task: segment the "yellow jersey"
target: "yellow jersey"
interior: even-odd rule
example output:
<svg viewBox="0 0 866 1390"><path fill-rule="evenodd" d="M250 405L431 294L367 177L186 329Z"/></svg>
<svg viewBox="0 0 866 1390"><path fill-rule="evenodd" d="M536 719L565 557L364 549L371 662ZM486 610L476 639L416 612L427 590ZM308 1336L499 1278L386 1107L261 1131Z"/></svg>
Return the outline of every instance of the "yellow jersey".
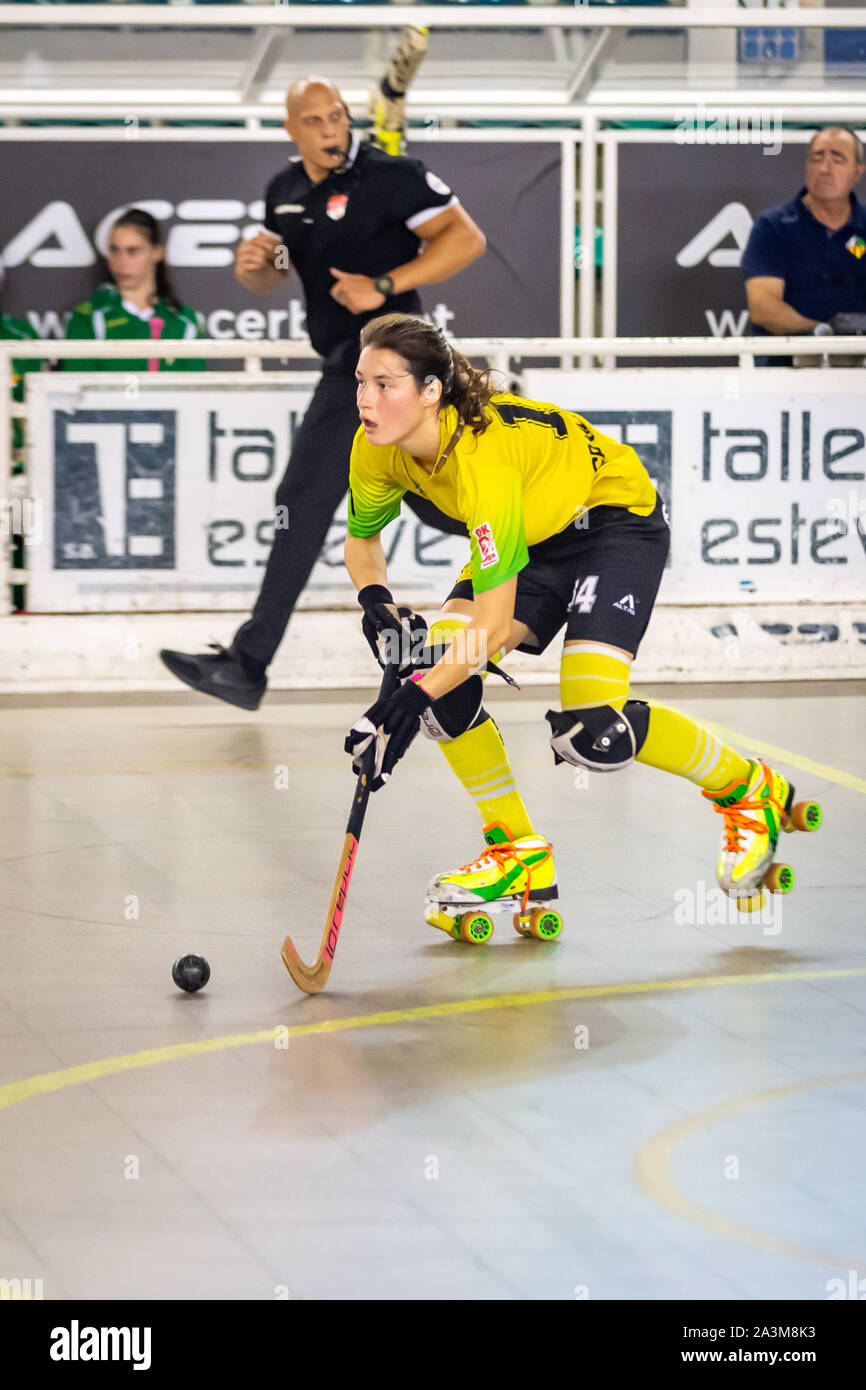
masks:
<svg viewBox="0 0 866 1390"><path fill-rule="evenodd" d="M618 506L645 517L656 507L656 491L644 466L633 448L602 434L581 416L552 404L497 393L485 408L488 427L477 436L466 426L448 457L442 458L459 422L455 406L445 407L440 414L440 458L431 474L414 457L393 446L377 446L368 441L362 426L356 434L351 452L348 533L359 538L376 535L399 514L402 496L409 491L427 498L448 516L465 522L470 540L474 592L490 590L514 577L529 561L528 548L564 531L590 508L602 505Z"/></svg>

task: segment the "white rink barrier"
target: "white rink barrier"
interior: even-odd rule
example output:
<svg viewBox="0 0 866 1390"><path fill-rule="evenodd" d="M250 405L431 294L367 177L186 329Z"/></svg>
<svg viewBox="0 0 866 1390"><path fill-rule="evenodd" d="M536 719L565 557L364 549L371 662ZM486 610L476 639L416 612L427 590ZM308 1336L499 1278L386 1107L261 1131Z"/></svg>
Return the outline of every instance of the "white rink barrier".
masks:
<svg viewBox="0 0 866 1390"><path fill-rule="evenodd" d="M464 340L462 350L493 362L513 388L584 413L602 431L634 444L673 512L672 562L635 668L635 682L866 677L866 452L862 411L864 368L754 371L751 354L802 351L804 340L558 340ZM149 343L148 354L249 359L245 373L139 376L131 399L126 377L41 374L28 382L29 475L11 498L42 533L31 538L27 573L8 572L8 535L1 534L3 598L10 580L27 581L31 614L0 617L0 691L178 690L157 659L160 646L199 650L209 641L227 641L254 601L268 548L267 518L288 447L292 413L299 419L315 378L311 373L261 373L260 359L285 357L285 343ZM335 688L376 684L350 585L340 565L342 534L338 521L270 673L272 689ZM466 543L426 531L412 519L388 541L395 590L431 616L452 582ZM532 370L531 359L582 360L588 353L608 367L618 357L740 357L740 369ZM130 351L127 343L0 344L0 375L12 356L111 356ZM528 684L557 680L559 649L555 643L541 659L513 654L508 667ZM76 491L81 464L99 482L101 554L77 523L86 513L86 490ZM242 438L243 459L231 441L253 390L263 439ZM855 354L864 339L820 339L822 355ZM161 464L140 468L141 450L163 451L170 487L159 480ZM0 392L0 453L9 447L9 399ZM172 517L159 525L146 512L171 496ZM133 468L125 440L139 452ZM314 355L292 345L293 358Z"/></svg>
<svg viewBox="0 0 866 1390"><path fill-rule="evenodd" d="M657 606L634 667L633 688L650 683L777 681L866 678L866 601L859 604L831 605L790 604L742 608ZM229 643L240 615L189 613L18 616L0 623L0 694L87 692L179 692L183 689L158 660L159 649L205 650L207 642ZM377 671L360 630L359 611L296 612L268 675L271 690L377 688ZM513 652L505 668L524 686L558 683L560 646L556 640L540 658ZM491 676L489 696L495 704L498 681ZM237 710L239 720L251 717ZM436 610L424 610L429 620Z"/></svg>

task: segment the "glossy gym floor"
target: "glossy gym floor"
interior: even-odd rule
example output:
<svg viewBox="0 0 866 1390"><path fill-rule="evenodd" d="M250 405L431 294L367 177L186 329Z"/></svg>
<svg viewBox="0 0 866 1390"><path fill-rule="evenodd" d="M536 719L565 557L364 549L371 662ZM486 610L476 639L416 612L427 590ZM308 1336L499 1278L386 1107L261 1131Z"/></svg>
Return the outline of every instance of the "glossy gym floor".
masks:
<svg viewBox="0 0 866 1390"><path fill-rule="evenodd" d="M317 952L353 789L342 737L373 691L270 696L254 715L197 696L5 697L0 703L0 1278L42 1279L45 1298L420 1299L820 1299L866 1273L863 1154L866 1149L866 702L863 682L640 689L715 724L744 752L762 752L825 810L819 833L783 836L779 851L795 868L797 888L753 919L734 919L714 885L719 820L692 785L639 766L580 785L573 769L553 767L543 715L556 691L489 692L528 806L555 848L565 929L554 945L519 938L504 915L486 947L458 944L423 923L424 887L432 874L475 858L482 844L475 811L433 744L420 738L368 811L336 960L323 995L301 996L279 959L287 931L310 962ZM182 994L171 981L172 961L188 951L207 956L213 977L200 994Z"/></svg>

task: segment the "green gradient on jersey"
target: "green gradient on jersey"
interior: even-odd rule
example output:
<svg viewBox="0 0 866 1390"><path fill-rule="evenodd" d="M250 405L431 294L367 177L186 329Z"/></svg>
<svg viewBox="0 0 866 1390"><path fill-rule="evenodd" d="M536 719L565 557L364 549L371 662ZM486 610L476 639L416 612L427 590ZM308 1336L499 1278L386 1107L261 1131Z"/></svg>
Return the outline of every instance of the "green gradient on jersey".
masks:
<svg viewBox="0 0 866 1390"><path fill-rule="evenodd" d="M452 442L458 423L457 409L450 405L439 413L439 460L432 473L398 447L372 445L361 428L355 436L350 463L349 535L360 537L375 536L399 514L401 499L408 490L424 496L448 516L463 522L469 532L473 588L476 593L494 589L520 572L529 561L529 548L565 531L594 506L616 506L646 517L656 507L656 489L633 448L600 433L584 417L555 405L500 392L485 406L486 430L476 435L468 427Z"/></svg>

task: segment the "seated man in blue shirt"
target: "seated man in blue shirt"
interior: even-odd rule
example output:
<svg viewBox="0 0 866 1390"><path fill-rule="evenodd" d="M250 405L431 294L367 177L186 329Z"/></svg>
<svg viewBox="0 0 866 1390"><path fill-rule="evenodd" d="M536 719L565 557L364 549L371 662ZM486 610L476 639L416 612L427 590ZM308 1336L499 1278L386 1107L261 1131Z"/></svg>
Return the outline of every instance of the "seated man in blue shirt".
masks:
<svg viewBox="0 0 866 1390"><path fill-rule="evenodd" d="M806 186L789 202L764 212L757 218L741 260L753 333L761 335L810 334L839 314L866 314L866 208L851 191L866 169L863 145L856 133L844 126L830 126L816 133L809 143L805 168ZM763 358L764 364L791 365L792 358Z"/></svg>

